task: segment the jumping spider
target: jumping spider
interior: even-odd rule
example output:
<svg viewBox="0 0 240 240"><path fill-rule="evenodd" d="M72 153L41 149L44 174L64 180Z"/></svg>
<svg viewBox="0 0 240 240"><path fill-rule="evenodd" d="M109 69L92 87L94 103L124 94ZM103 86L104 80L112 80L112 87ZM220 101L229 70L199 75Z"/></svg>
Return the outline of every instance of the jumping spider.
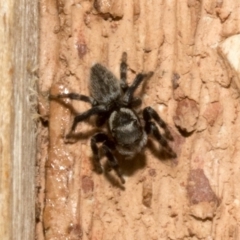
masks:
<svg viewBox="0 0 240 240"><path fill-rule="evenodd" d="M122 155L128 158L132 158L144 148L147 142L147 135L151 134L161 144L171 157L176 157L176 155L170 147L166 139L173 140L173 138L164 121L159 116L156 111L149 106L143 109L143 122L133 108L141 104L141 99L133 96L134 92L143 80L149 78L153 75L153 71L146 74L141 73L137 74L132 84L129 87L126 81L127 77L127 54L123 52L120 67L120 81L115 77L112 72L102 65L98 63L91 67L89 86L91 97L75 93L60 94L56 96L51 96L55 99L69 98L68 99L84 101L89 103L93 106L88 110L75 116L70 133L66 136L69 137L74 132L78 123L89 118L92 115L97 115L96 123L97 127L103 126L106 121L108 122L108 134L101 132L96 133L91 139L91 147L95 161L95 165L98 171L102 173L102 168L100 163L99 148L96 143L102 143L102 149L107 158L107 162L110 169L114 169L121 180L123 184L125 181L119 168L118 160L115 157L113 153L116 150ZM162 136L157 126L157 123L164 131L166 136Z"/></svg>

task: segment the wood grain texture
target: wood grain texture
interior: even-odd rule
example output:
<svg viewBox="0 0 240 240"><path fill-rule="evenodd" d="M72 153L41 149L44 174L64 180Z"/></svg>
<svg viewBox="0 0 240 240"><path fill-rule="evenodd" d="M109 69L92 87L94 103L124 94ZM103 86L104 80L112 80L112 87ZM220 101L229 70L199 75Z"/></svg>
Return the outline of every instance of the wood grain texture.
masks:
<svg viewBox="0 0 240 240"><path fill-rule="evenodd" d="M36 117L36 104L37 100L36 83L36 74L38 55L38 9L37 2L25 1L8 1L0 3L0 12L1 18L0 22L1 36L0 41L1 51L0 82L1 86L0 91L0 99L1 103L0 114L0 165L0 213L1 216L0 221L0 239L34 239L35 219L35 175L36 129L34 121L34 117Z"/></svg>
<svg viewBox="0 0 240 240"><path fill-rule="evenodd" d="M0 114L0 178L0 227L0 239L10 239L12 229L11 220L12 192L11 185L12 187L12 156L11 152L12 146L12 139L11 137L13 133L12 125L13 115L11 107L12 103L13 91L12 77L13 69L13 64L11 60L12 48L12 43L8 41L11 39L11 35L10 26L13 26L13 15L11 11L6 11L2 3L0 3L0 35L5 37L0 38L1 53L0 58L0 82L1 86L0 91L0 99L1 103ZM13 7L13 2L10 1L4 5L12 9Z"/></svg>
<svg viewBox="0 0 240 240"><path fill-rule="evenodd" d="M92 169L89 139L93 132L91 122L80 123L77 128L80 137L71 144L65 137L72 123L73 114L68 107L55 101L50 101L49 120L49 151L40 164L46 167L44 178L45 197L40 216L42 229L41 239L90 239L94 240L125 239L239 239L239 225L240 221L239 208L240 195L239 180L239 129L240 125L239 90L236 83L239 79L239 69L231 62L235 60L226 53L232 49L223 45L224 41L240 32L240 5L235 1L158 1L125 1L96 0L74 3L70 1L41 2L42 23L48 24L42 26L41 39L40 91L55 94L69 91L88 95L89 70L96 61L105 65L118 77L121 52L128 52L128 82L132 82L136 73L153 71L155 75L139 90L143 95L143 106L153 106L168 124L175 140L171 145L178 155L177 160L161 159L160 148L151 140L143 155L131 161L121 161L122 167L126 182L124 187L118 184L113 172L103 175L97 175ZM66 105L72 105L79 113L89 108L85 103L67 100ZM47 117L46 111L42 107L42 115ZM43 151L47 145L42 143Z"/></svg>
<svg viewBox="0 0 240 240"><path fill-rule="evenodd" d="M13 107L14 115L13 153L13 184L12 188L13 194L12 221L13 230L12 233L12 239L34 239L35 231L35 177L36 155L36 128L35 124L36 116L37 91L36 86L37 81L38 59L38 39L39 25L38 20L38 2L27 0L14 1L14 19L13 44L14 48L13 57L14 69L13 80L14 86L13 97L14 103Z"/></svg>

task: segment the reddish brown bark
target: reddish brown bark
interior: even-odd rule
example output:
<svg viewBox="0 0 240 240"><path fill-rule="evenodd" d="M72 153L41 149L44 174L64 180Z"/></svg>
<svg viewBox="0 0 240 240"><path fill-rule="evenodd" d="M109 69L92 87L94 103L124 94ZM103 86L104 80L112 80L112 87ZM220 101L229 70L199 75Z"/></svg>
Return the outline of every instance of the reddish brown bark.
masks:
<svg viewBox="0 0 240 240"><path fill-rule="evenodd" d="M168 125L174 137L174 141L171 145L178 155L177 160L161 159L160 150L154 141L150 141L142 157L129 162L121 162L126 182L123 188L110 179L115 177L112 172L105 176L96 174L92 169L89 139L93 132L93 126L87 122L79 123L76 131L80 133L80 137L72 145L64 139L72 123L73 115L68 107L54 101L50 101L49 124L49 152L46 168L45 202L41 219L43 224L44 236L38 232L38 237L48 239L207 239L238 239L240 214L239 208L240 190L238 182L239 168L239 104L237 82L239 73L227 56L228 50L223 44L226 39L240 32L239 4L234 0L226 2L208 0L204 1L100 1L60 2L41 2L42 27L41 44L41 70L39 87L42 92L49 91L54 94L72 91L88 95L87 83L91 66L97 62L104 64L117 76L119 76L119 65L122 52L128 52L128 80L130 84L136 73L154 71L154 76L138 91L143 94L143 106L151 106L155 108ZM68 101L76 111L81 112L89 108L87 104L80 102Z"/></svg>

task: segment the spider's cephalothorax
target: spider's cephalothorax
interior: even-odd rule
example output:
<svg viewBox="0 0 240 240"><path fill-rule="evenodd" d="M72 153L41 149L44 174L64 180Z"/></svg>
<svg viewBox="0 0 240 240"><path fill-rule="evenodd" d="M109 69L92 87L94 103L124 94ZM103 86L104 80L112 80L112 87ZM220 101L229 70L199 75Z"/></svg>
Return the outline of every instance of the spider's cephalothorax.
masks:
<svg viewBox="0 0 240 240"><path fill-rule="evenodd" d="M56 96L51 96L55 99L69 98L70 99L79 100L91 103L92 108L82 113L75 116L71 130L68 136L74 131L78 123L88 118L92 115L97 115L96 125L100 128L107 120L109 134L102 132L97 132L91 139L91 147L94 155L96 166L99 171L103 171L100 163L99 148L96 143L102 143L102 148L108 160L109 167L114 169L123 183L125 182L119 169L118 161L113 154L116 149L121 155L131 158L143 149L147 141L147 135L152 134L170 155L172 157L176 157L176 155L170 147L166 139L173 140L172 136L165 123L159 116L155 110L150 107L143 109L143 124L142 122L137 114L134 110L134 107L141 104L141 99L133 97L134 92L143 80L151 77L153 73L151 72L144 74L141 73L137 74L132 84L129 87L126 81L127 73L127 54L123 52L120 68L120 81L115 77L112 72L100 64L95 64L91 69L89 87L91 97L74 93L60 94ZM166 132L163 137L156 124L156 123Z"/></svg>

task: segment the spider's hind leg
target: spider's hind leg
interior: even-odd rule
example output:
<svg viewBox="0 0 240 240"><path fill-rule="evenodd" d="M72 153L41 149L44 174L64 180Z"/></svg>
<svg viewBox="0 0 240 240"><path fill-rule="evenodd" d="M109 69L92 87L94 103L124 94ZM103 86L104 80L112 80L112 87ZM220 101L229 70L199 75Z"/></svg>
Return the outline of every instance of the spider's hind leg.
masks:
<svg viewBox="0 0 240 240"><path fill-rule="evenodd" d="M158 125L164 129L166 138L170 139L168 140L173 140L173 138L168 128L166 123L165 123L154 109L150 107L146 107L145 109L144 107L143 114L144 120L147 122L151 120L152 119L154 119L157 123Z"/></svg>
<svg viewBox="0 0 240 240"><path fill-rule="evenodd" d="M106 134L102 132L100 132L96 134L91 138L91 146L93 153L95 161L95 165L97 169L97 171L101 173L102 172L102 168L100 162L99 149L97 145L97 143L102 143L102 149L103 149L108 161L108 165L110 169L114 169L115 173L116 172L122 183L125 183L125 181L119 168L118 160L115 157L112 152L114 149L115 151L115 145L113 141L112 142Z"/></svg>
<svg viewBox="0 0 240 240"><path fill-rule="evenodd" d="M175 158L177 156L176 154L169 145L166 139L167 138L170 140L174 139L173 138L170 132L167 127L166 123L162 120L155 110L150 107L146 107L143 111L143 117L145 121L145 130L147 134L152 134L155 138L164 148L171 156L171 157ZM166 138L163 136L161 134L158 128L155 123L150 120L153 119L158 123L158 125L161 127L165 130L165 134Z"/></svg>
<svg viewBox="0 0 240 240"><path fill-rule="evenodd" d="M162 136L159 130L154 122L148 121L150 122L146 122L145 129L145 130L147 133L148 134L152 134L156 139L173 158L177 157L177 155L176 154L168 144L167 139Z"/></svg>
<svg viewBox="0 0 240 240"><path fill-rule="evenodd" d="M141 73L137 74L133 82L127 89L125 93L123 98L123 102L128 106L130 105L133 100L133 95L135 91L142 82L145 79L149 79L153 74L153 72L150 72L146 74Z"/></svg>

